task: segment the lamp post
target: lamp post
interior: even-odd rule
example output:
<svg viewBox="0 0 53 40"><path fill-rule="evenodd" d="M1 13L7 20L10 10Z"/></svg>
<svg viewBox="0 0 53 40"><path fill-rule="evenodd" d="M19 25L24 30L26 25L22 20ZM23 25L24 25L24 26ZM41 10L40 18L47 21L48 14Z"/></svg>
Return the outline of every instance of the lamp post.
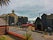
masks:
<svg viewBox="0 0 53 40"><path fill-rule="evenodd" d="M7 16L7 22L6 33L6 35L9 30L9 26L8 28L9 24L8 25L9 17L9 13Z"/></svg>
<svg viewBox="0 0 53 40"><path fill-rule="evenodd" d="M7 24L9 27L9 15L8 13L7 20Z"/></svg>

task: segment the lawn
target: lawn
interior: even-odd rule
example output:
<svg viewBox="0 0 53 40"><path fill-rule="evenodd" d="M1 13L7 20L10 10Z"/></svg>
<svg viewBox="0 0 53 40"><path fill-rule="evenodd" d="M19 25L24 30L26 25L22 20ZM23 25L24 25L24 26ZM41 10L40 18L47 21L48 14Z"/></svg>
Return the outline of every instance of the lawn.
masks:
<svg viewBox="0 0 53 40"><path fill-rule="evenodd" d="M8 35L0 35L0 40L16 40L12 38Z"/></svg>

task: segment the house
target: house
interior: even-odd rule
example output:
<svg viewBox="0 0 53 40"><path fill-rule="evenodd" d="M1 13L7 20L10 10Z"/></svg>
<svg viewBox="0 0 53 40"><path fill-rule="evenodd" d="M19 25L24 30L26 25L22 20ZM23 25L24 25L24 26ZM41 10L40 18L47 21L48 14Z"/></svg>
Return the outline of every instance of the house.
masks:
<svg viewBox="0 0 53 40"><path fill-rule="evenodd" d="M14 25L15 25L18 19L18 17L14 12L14 10L12 10L12 13L4 14L1 15L0 18L3 18L9 26Z"/></svg>
<svg viewBox="0 0 53 40"><path fill-rule="evenodd" d="M6 29L6 24L7 26L6 21L2 18L0 18L0 35L6 34L7 30Z"/></svg>
<svg viewBox="0 0 53 40"><path fill-rule="evenodd" d="M35 29L36 30L43 30L42 20L38 17L37 18L34 23Z"/></svg>
<svg viewBox="0 0 53 40"><path fill-rule="evenodd" d="M28 17L18 16L18 20L17 25L27 24L28 20Z"/></svg>
<svg viewBox="0 0 53 40"><path fill-rule="evenodd" d="M14 10L12 10L12 13L4 14L0 15L0 18L2 18L6 21L6 25L7 24L10 26L18 25L22 24L26 24L28 21L28 17L18 16L15 14Z"/></svg>
<svg viewBox="0 0 53 40"><path fill-rule="evenodd" d="M53 14L47 15L48 14L43 14L41 17L41 18L44 28L50 27L53 28Z"/></svg>
<svg viewBox="0 0 53 40"><path fill-rule="evenodd" d="M12 13L8 14L7 19L9 20L7 20L9 25L15 25L16 24L18 20L18 16L14 13L14 10L12 10Z"/></svg>

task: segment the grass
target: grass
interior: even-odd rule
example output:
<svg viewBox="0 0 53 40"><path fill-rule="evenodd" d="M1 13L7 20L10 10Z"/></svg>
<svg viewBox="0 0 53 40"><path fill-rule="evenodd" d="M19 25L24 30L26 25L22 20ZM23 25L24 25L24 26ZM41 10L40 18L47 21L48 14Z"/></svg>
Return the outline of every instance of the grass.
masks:
<svg viewBox="0 0 53 40"><path fill-rule="evenodd" d="M0 35L0 40L15 40L12 38L8 35Z"/></svg>
<svg viewBox="0 0 53 40"><path fill-rule="evenodd" d="M4 37L0 37L0 40L6 40L6 38Z"/></svg>

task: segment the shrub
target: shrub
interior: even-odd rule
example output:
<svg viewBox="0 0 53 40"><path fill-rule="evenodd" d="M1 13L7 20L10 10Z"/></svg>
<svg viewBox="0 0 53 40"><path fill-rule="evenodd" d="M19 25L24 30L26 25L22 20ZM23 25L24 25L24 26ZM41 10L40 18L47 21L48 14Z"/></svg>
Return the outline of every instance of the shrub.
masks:
<svg viewBox="0 0 53 40"><path fill-rule="evenodd" d="M26 40L34 40L32 38L32 34L31 34L27 32L23 35L26 37Z"/></svg>
<svg viewBox="0 0 53 40"><path fill-rule="evenodd" d="M0 37L0 40L6 40L6 38L4 37Z"/></svg>

